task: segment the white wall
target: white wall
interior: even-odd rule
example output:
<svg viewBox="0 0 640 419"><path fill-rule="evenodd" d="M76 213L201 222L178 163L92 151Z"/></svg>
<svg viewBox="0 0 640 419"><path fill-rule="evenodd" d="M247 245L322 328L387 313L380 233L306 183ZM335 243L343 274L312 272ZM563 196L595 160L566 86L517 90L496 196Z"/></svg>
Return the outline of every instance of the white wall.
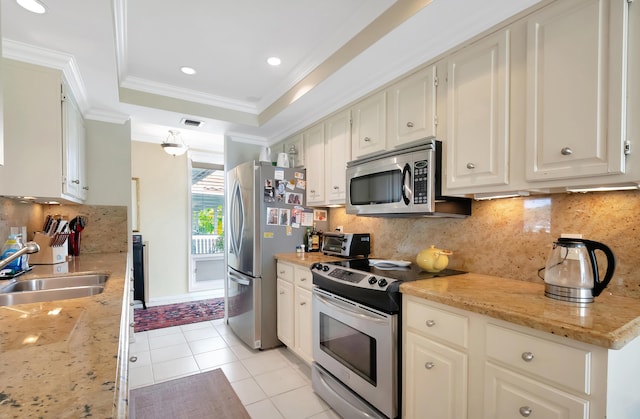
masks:
<svg viewBox="0 0 640 419"><path fill-rule="evenodd" d="M86 140L86 160L87 182L90 187L85 205L121 205L130 206L131 192L131 133L129 120L123 124L116 124L91 120L85 120Z"/></svg>
<svg viewBox="0 0 640 419"><path fill-rule="evenodd" d="M150 301L185 295L188 291L188 261L190 229L188 190L189 181L188 162L186 155L174 157L166 154L158 144L131 141L131 176L139 178L140 231L144 240L149 242L149 297Z"/></svg>

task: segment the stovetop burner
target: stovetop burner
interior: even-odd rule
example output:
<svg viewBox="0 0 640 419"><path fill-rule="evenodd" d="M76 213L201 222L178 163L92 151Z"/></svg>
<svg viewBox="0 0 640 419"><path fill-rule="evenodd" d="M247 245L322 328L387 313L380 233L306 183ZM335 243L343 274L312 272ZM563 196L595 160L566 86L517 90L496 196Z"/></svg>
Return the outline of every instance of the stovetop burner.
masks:
<svg viewBox="0 0 640 419"><path fill-rule="evenodd" d="M370 260L365 258L360 258L356 259L351 259L340 261L330 262L329 264L335 265L360 271L369 273L373 275L394 279L400 281L411 281L423 279L428 279L466 273L467 272L450 269L445 269L439 272L432 273L424 271L416 264L414 263L407 267L384 268L370 265Z"/></svg>
<svg viewBox="0 0 640 419"><path fill-rule="evenodd" d="M448 269L435 273L424 272L420 267L413 263L407 267L383 268L370 265L369 259L360 258L326 263L317 263L312 266L313 284L320 288L356 302L390 313L395 313L399 312L401 304L400 284L403 282L462 274L467 272Z"/></svg>

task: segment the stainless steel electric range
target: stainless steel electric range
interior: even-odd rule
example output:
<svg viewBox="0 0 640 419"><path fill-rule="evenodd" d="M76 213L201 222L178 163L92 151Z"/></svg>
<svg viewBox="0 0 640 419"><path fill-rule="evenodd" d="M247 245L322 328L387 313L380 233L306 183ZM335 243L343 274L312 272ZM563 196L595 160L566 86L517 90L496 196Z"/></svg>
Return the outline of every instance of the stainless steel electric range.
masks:
<svg viewBox="0 0 640 419"><path fill-rule="evenodd" d="M317 263L312 266L313 282L313 352L312 379L313 389L341 416L351 418L395 418L400 416L401 384L401 308L402 302L399 286L404 282L466 273L449 269L436 273L423 272L417 265L402 261L387 261L368 259L353 259L329 263Z"/></svg>

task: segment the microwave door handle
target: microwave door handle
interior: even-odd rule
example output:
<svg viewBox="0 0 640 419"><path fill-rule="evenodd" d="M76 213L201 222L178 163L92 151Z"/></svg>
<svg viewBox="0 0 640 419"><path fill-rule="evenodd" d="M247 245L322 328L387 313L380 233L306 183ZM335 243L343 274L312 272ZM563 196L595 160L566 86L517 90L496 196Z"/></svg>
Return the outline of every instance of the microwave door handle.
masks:
<svg viewBox="0 0 640 419"><path fill-rule="evenodd" d="M412 198L412 190L411 186L412 182L411 169L408 163L404 165L402 176L402 197L405 205L410 205Z"/></svg>

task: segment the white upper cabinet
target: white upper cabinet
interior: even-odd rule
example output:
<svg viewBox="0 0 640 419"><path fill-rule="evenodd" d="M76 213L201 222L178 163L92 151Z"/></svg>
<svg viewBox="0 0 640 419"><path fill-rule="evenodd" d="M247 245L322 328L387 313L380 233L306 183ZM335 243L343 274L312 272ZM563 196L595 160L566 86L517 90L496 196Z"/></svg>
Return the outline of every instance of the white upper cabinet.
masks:
<svg viewBox="0 0 640 419"><path fill-rule="evenodd" d="M508 165L509 149L510 73L510 47L511 31L507 29L483 39L463 49L447 59L447 106L445 143L447 168L446 183L447 190L465 189L465 193L490 185L506 185L509 181Z"/></svg>
<svg viewBox="0 0 640 419"><path fill-rule="evenodd" d="M325 159L324 136L324 124L320 123L312 127L303 133L305 153L307 157L306 168L307 182L306 187L307 205L316 205L325 203Z"/></svg>
<svg viewBox="0 0 640 419"><path fill-rule="evenodd" d="M386 92L383 91L368 97L351 108L351 114L353 119L352 134L352 159L355 159L378 152L386 150Z"/></svg>
<svg viewBox="0 0 640 419"><path fill-rule="evenodd" d="M346 165L351 157L351 120L349 111L343 111L325 121L325 149L326 197L329 204L344 204L346 191Z"/></svg>
<svg viewBox="0 0 640 419"><path fill-rule="evenodd" d="M63 134L62 138L63 150L63 193L77 198L81 200L85 200L87 195L88 187L86 183L85 159L85 133L84 120L74 99L68 92L67 86L63 84L63 100L62 104L63 124Z"/></svg>
<svg viewBox="0 0 640 419"><path fill-rule="evenodd" d="M387 116L387 126L388 130L387 141L387 148L393 148L400 147L412 142L431 136L436 136L436 89L437 85L436 66L432 65L400 81L388 89L389 104Z"/></svg>
<svg viewBox="0 0 640 419"><path fill-rule="evenodd" d="M526 123L526 175L528 181L538 181L623 173L625 169L624 145L626 58L627 2L622 0L566 0L554 3L527 18L527 100Z"/></svg>
<svg viewBox="0 0 640 419"><path fill-rule="evenodd" d="M80 203L85 199L87 188L84 171L85 150L84 129L82 117L70 95L63 91L63 78L62 71L6 59L3 61L4 79L5 166L0 167L0 194L8 196L29 196L49 200L61 200Z"/></svg>

